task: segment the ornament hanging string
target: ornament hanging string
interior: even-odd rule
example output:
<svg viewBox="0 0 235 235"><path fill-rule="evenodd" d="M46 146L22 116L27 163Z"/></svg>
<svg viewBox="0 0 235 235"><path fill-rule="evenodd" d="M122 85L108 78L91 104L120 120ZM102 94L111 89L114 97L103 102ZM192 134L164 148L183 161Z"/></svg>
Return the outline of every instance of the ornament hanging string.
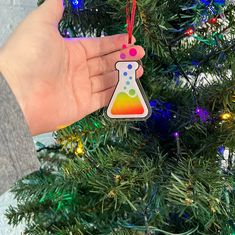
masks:
<svg viewBox="0 0 235 235"><path fill-rule="evenodd" d="M132 37L133 31L135 20L136 8L136 4L137 6L136 0L132 0L132 5L132 9L130 9L130 2L131 0L127 0L126 13L126 17L127 15L126 20L128 36L128 43L131 44L132 42Z"/></svg>

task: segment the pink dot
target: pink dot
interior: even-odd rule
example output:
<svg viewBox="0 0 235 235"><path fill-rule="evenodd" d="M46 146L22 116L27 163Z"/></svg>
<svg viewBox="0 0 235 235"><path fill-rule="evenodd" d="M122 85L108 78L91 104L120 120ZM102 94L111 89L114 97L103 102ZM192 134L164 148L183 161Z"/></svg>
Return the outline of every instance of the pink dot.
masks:
<svg viewBox="0 0 235 235"><path fill-rule="evenodd" d="M127 46L128 45L124 44L122 46L123 49L127 48Z"/></svg>
<svg viewBox="0 0 235 235"><path fill-rule="evenodd" d="M127 56L123 53L121 53L120 56L121 59L125 59L126 57Z"/></svg>
<svg viewBox="0 0 235 235"><path fill-rule="evenodd" d="M133 48L129 50L129 54L134 57L135 56L137 55L137 50L134 48Z"/></svg>

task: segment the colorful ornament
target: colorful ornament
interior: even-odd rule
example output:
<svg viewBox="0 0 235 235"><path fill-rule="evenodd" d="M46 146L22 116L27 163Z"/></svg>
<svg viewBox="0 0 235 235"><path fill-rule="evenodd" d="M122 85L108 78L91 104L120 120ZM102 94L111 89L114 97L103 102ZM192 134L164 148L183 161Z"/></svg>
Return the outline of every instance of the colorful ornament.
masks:
<svg viewBox="0 0 235 235"><path fill-rule="evenodd" d="M147 100L146 96L142 87L140 83L136 78L136 72L139 66L138 62L134 61L121 61L116 64L116 68L119 72L119 81L111 100L107 110L107 116L112 119L126 120L129 119L142 120L146 120L151 114L151 110ZM134 56L135 52L130 50L130 54Z"/></svg>
<svg viewBox="0 0 235 235"><path fill-rule="evenodd" d="M116 63L116 68L118 71L119 77L119 81L117 85L113 95L110 101L107 111L107 116L112 119L123 120L144 120L148 119L151 114L151 110L147 98L141 85L139 81L136 77L136 72L139 67L139 63L135 61L120 61ZM128 44L132 44L132 37L135 19L135 16L137 4L137 0L132 0L132 6L130 10L130 0L127 0L126 11L126 27L128 34ZM129 53L128 57L136 57L138 51L134 48L130 48L128 53ZM122 59L126 59L127 55L121 52L120 57ZM128 47L125 44L121 47L126 48Z"/></svg>

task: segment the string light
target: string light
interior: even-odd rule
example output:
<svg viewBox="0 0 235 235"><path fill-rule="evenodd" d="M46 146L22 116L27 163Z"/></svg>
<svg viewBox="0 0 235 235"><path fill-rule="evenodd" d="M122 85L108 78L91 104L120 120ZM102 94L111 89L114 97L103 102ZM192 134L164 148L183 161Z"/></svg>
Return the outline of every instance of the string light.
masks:
<svg viewBox="0 0 235 235"><path fill-rule="evenodd" d="M71 0L72 7L75 9L83 9L84 7L84 0Z"/></svg>
<svg viewBox="0 0 235 235"><path fill-rule="evenodd" d="M233 115L231 113L227 112L228 113L225 113L220 116L223 121L231 121L233 119Z"/></svg>
<svg viewBox="0 0 235 235"><path fill-rule="evenodd" d="M186 30L185 35L190 36L194 34L194 29L192 28L190 28Z"/></svg>
<svg viewBox="0 0 235 235"><path fill-rule="evenodd" d="M80 141L76 149L75 150L75 155L78 156L85 154L84 153L84 148L82 142Z"/></svg>
<svg viewBox="0 0 235 235"><path fill-rule="evenodd" d="M216 24L217 22L217 18L215 17L211 19L207 22L210 24Z"/></svg>
<svg viewBox="0 0 235 235"><path fill-rule="evenodd" d="M177 140L180 136L180 133L178 132L174 132L173 135Z"/></svg>
<svg viewBox="0 0 235 235"><path fill-rule="evenodd" d="M116 192L113 190L111 190L108 194L109 199L110 198L114 198L116 196Z"/></svg>
<svg viewBox="0 0 235 235"><path fill-rule="evenodd" d="M209 116L209 115L208 111L202 108L198 107L199 108L196 108L195 112L198 117L199 117L202 122L206 122L208 120Z"/></svg>
<svg viewBox="0 0 235 235"><path fill-rule="evenodd" d="M120 181L122 180L122 177L119 175L115 175L115 181L117 184L121 182Z"/></svg>

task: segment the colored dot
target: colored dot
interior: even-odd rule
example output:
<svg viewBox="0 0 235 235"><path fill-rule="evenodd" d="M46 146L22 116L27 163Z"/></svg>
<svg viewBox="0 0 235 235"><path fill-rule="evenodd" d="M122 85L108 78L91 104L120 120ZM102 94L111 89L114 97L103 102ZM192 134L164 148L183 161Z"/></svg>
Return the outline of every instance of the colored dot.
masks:
<svg viewBox="0 0 235 235"><path fill-rule="evenodd" d="M130 80L132 80L132 77L129 77Z"/></svg>
<svg viewBox="0 0 235 235"><path fill-rule="evenodd" d="M123 75L126 76L129 74L126 72L124 72Z"/></svg>
<svg viewBox="0 0 235 235"><path fill-rule="evenodd" d="M128 81L127 80L126 85L130 85L130 82Z"/></svg>
<svg viewBox="0 0 235 235"><path fill-rule="evenodd" d="M134 48L133 48L129 50L129 54L134 57L135 56L137 55L137 50Z"/></svg>
<svg viewBox="0 0 235 235"><path fill-rule="evenodd" d="M128 89L126 88L128 87L124 87L124 90Z"/></svg>
<svg viewBox="0 0 235 235"><path fill-rule="evenodd" d="M120 56L121 59L125 59L126 57L127 56L123 53L121 53Z"/></svg>
<svg viewBox="0 0 235 235"><path fill-rule="evenodd" d="M124 44L122 46L123 49L127 48L127 46L128 45Z"/></svg>
<svg viewBox="0 0 235 235"><path fill-rule="evenodd" d="M133 89L132 88L129 92L130 95L133 96L136 94L135 90Z"/></svg>
<svg viewBox="0 0 235 235"><path fill-rule="evenodd" d="M130 63L128 66L128 69L132 69L132 65Z"/></svg>

